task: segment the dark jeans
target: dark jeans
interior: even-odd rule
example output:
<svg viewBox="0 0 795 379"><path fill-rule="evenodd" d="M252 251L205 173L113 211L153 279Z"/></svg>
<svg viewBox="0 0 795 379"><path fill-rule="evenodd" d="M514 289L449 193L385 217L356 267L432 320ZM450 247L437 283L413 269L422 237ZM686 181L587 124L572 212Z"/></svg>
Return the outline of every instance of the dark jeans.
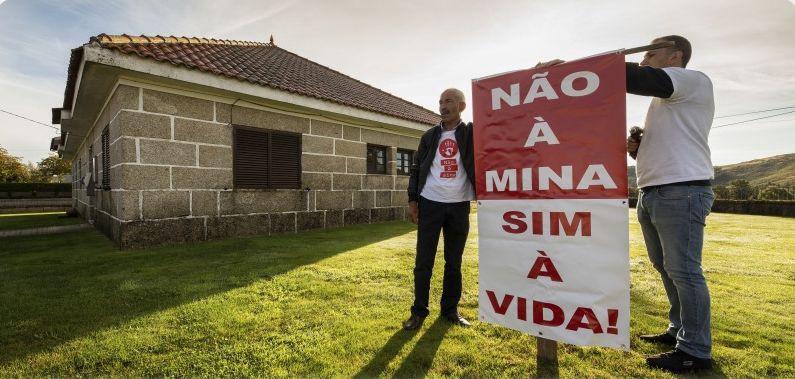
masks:
<svg viewBox="0 0 795 379"><path fill-rule="evenodd" d="M417 247L414 272L414 287L415 299L411 310L412 314L425 317L429 314L428 304L431 278L440 234L443 230L444 238L444 254L445 264L441 302L441 314L446 315L457 311L457 306L460 300L462 291L462 283L461 266L463 253L469 229L470 202L446 203L436 202L420 197L418 208L419 212Z"/></svg>

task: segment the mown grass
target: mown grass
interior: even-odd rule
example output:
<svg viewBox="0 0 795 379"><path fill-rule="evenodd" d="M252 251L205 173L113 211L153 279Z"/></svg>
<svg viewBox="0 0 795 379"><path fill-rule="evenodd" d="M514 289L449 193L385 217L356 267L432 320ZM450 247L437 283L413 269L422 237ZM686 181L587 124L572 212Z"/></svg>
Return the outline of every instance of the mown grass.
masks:
<svg viewBox="0 0 795 379"><path fill-rule="evenodd" d="M44 213L3 214L0 214L0 231L4 230L8 230L32 228L43 227L67 225L71 225L86 222L77 217L66 217L66 212L46 212Z"/></svg>
<svg viewBox="0 0 795 379"><path fill-rule="evenodd" d="M475 323L472 328L453 327L432 315L419 332L404 332L400 328L412 299L412 271L416 233L411 223L397 222L285 236L218 241L188 246L118 252L104 236L93 231L45 237L3 239L0 252L0 377L31 376L191 376L324 377L521 377L535 374L535 339L504 328L477 322L477 242L475 214L464 262L464 295L460 311ZM709 217L704 263L712 294L715 370L701 375L734 377L795 376L795 331L792 314L795 296L795 219L716 214ZM565 377L670 377L665 373L646 368L642 357L665 349L638 341L637 335L661 330L665 326L666 302L656 273L647 261L638 226L631 215L631 352L559 344L560 376ZM442 264L436 264L431 302L439 302Z"/></svg>

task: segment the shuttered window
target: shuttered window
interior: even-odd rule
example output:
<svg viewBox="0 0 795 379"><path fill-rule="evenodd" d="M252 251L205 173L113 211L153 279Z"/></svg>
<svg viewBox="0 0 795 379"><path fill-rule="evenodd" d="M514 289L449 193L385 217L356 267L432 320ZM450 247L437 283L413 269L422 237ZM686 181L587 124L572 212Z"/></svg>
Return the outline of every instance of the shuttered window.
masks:
<svg viewBox="0 0 795 379"><path fill-rule="evenodd" d="M90 187L94 188L94 189L98 187L97 180L97 173L98 169L96 163L96 157L94 154L93 144L89 146L89 154L88 159L89 159L88 163L89 165L88 172L90 176L90 179L88 183L90 183Z"/></svg>
<svg viewBox="0 0 795 379"><path fill-rule="evenodd" d="M94 173L94 167L95 169L94 160L94 155L93 144L89 146L88 159L88 172L92 177L93 180L96 181L96 176Z"/></svg>
<svg viewBox="0 0 795 379"><path fill-rule="evenodd" d="M235 126L234 131L233 154L233 179L235 188L270 189L298 189L301 185L301 135L298 134Z"/></svg>
<svg viewBox="0 0 795 379"><path fill-rule="evenodd" d="M83 179L83 171L82 158L79 158L78 161L77 165L78 171L78 175L79 189L83 189L84 184Z"/></svg>
<svg viewBox="0 0 795 379"><path fill-rule="evenodd" d="M367 145L367 174L386 174L386 147L382 146L374 145Z"/></svg>
<svg viewBox="0 0 795 379"><path fill-rule="evenodd" d="M110 189L110 165L109 142L109 133L108 126L106 126L103 131L101 136L102 152L102 189Z"/></svg>

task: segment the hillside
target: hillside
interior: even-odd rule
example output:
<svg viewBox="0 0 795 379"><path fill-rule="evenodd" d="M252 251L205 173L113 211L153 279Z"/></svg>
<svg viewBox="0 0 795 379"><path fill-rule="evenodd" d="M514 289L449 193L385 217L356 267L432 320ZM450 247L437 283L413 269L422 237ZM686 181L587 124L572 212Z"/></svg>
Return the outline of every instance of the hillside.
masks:
<svg viewBox="0 0 795 379"><path fill-rule="evenodd" d="M795 183L795 153L791 154L785 154L728 165L715 167L715 185L727 185L737 179L744 179L749 181L752 186L763 185L769 182L782 185ZM636 177L635 166L628 167L629 175L629 183L632 188L636 185Z"/></svg>

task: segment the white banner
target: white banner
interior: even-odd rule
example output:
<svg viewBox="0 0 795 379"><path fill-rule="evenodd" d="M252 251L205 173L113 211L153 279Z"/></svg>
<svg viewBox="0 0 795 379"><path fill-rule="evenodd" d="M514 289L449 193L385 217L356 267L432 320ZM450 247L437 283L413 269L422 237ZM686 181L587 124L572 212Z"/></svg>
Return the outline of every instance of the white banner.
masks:
<svg viewBox="0 0 795 379"><path fill-rule="evenodd" d="M564 200L488 200L478 201L479 259L480 264L479 285L480 319L544 338L580 345L598 345L629 350L629 317L628 206L626 200L612 199L568 199Z"/></svg>

